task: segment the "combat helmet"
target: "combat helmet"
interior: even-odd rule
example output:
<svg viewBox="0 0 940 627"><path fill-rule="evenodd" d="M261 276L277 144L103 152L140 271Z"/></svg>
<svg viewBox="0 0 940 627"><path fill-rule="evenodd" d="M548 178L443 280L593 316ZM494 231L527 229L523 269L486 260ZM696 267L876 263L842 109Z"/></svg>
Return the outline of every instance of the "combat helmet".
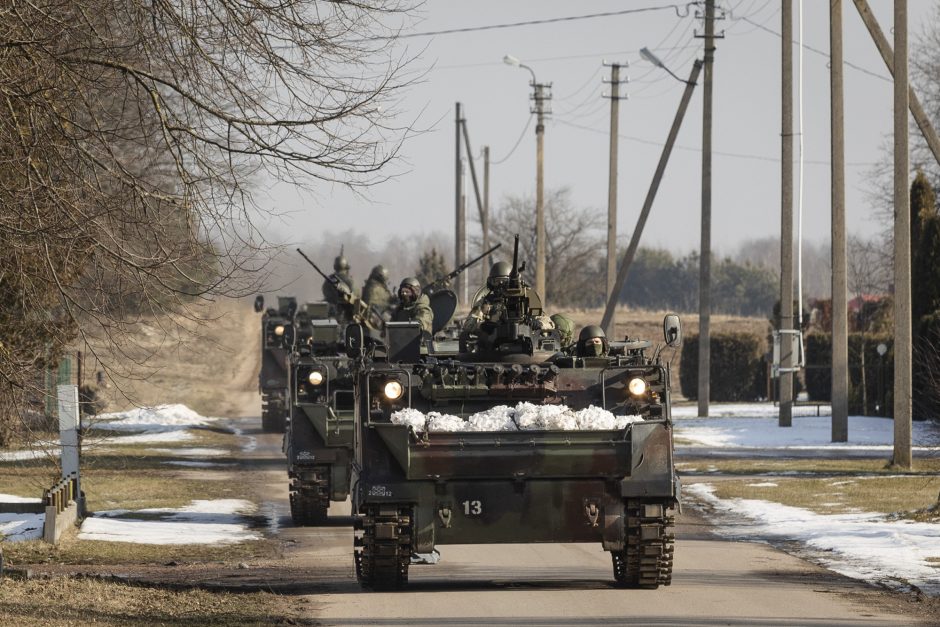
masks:
<svg viewBox="0 0 940 627"><path fill-rule="evenodd" d="M587 325L580 331L577 346L577 354L580 356L603 356L608 354L609 350L609 343L605 333L601 327L597 325ZM596 343L597 338L602 341Z"/></svg>
<svg viewBox="0 0 940 627"><path fill-rule="evenodd" d="M490 269L487 281L487 287L494 289L498 287L505 286L508 282L513 267L507 261L499 261L493 265Z"/></svg>
<svg viewBox="0 0 940 627"><path fill-rule="evenodd" d="M398 294L399 300L402 304L409 305L415 302L422 292L420 282L415 277L407 277L401 280L398 290ZM409 298L404 298L403 294L409 296Z"/></svg>
<svg viewBox="0 0 940 627"><path fill-rule="evenodd" d="M350 265L348 261L341 252L334 260L333 268L335 272L344 272L348 273L350 269Z"/></svg>
<svg viewBox="0 0 940 627"><path fill-rule="evenodd" d="M382 283L387 283L389 276L388 270L382 265L380 264L373 267L370 273L369 278L373 280L378 281Z"/></svg>

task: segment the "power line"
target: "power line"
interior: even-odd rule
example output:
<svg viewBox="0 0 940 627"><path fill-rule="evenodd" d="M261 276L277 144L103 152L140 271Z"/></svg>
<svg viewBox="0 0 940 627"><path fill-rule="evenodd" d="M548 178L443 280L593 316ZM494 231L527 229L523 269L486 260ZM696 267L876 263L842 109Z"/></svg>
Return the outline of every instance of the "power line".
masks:
<svg viewBox="0 0 940 627"><path fill-rule="evenodd" d="M489 165L498 165L503 163L511 157L519 146L530 126L534 115L530 113L530 115L522 132L513 147L506 156L501 159L495 161L491 161Z"/></svg>
<svg viewBox="0 0 940 627"><path fill-rule="evenodd" d="M724 151L713 151L713 154L731 158L776 163L780 162L779 157ZM557 122L563 125L582 130L607 136L609 131L598 129L556 118ZM659 141L628 135L618 134L619 138L638 143L660 148L665 144ZM879 164L869 162L852 162L845 165L853 167L871 167ZM701 148L676 144L676 149L694 152L701 152ZM806 164L830 166L830 161L822 160L806 160Z"/></svg>
<svg viewBox="0 0 940 627"><path fill-rule="evenodd" d="M585 14L552 18L468 27L411 33L402 33L395 35L374 37L360 41L375 40L387 40L455 34L462 33L540 25L599 18L604 17L610 17L671 9L675 11L678 17L685 17L688 13L688 4L671 4L666 5L589 14ZM685 10L684 15L681 10Z"/></svg>
<svg viewBox="0 0 940 627"><path fill-rule="evenodd" d="M892 82L891 78L885 76L853 63L844 60L844 65L852 68L869 75L887 82ZM755 22L747 17L742 17L741 20L749 23L759 29L779 37L783 37L780 33L759 23ZM825 58L829 59L830 55L826 52L808 45L804 42L802 47Z"/></svg>

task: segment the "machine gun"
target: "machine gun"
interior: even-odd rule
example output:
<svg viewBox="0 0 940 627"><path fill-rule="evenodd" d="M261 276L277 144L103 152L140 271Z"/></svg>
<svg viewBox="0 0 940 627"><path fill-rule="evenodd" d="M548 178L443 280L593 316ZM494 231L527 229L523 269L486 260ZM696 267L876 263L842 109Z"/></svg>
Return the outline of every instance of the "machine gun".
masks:
<svg viewBox="0 0 940 627"><path fill-rule="evenodd" d="M335 288L340 301L337 305L343 307L345 313L348 320L364 324L373 329L381 329L384 325L384 320L379 312L356 296L338 277L326 274L298 247L297 252L327 281L331 283Z"/></svg>
<svg viewBox="0 0 940 627"><path fill-rule="evenodd" d="M525 262L519 263L518 259L519 247L519 237L517 233L514 239L513 261L508 283L500 295L505 303L507 322L514 324L527 324L531 315L527 287L521 278L521 273L525 268Z"/></svg>
<svg viewBox="0 0 940 627"><path fill-rule="evenodd" d="M441 289L448 287L451 281L467 269L475 264L501 247L501 242L475 258L458 266L454 270L430 283L423 288L422 292L426 294L431 294Z"/></svg>

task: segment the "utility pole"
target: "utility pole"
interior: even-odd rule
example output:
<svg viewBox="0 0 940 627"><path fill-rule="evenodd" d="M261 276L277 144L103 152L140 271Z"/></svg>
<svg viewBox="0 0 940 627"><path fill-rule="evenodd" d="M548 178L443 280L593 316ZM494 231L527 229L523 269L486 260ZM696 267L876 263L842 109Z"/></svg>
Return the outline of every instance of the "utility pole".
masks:
<svg viewBox="0 0 940 627"><path fill-rule="evenodd" d="M780 368L778 380L779 396L779 409L778 426L783 427L792 427L793 381L793 370L794 358L790 331L794 330L793 301L793 93L793 13L792 0L782 0L781 54L782 59L781 177L781 266L779 335L780 343Z"/></svg>
<svg viewBox="0 0 940 627"><path fill-rule="evenodd" d="M610 93L611 107L610 130L609 175L608 206L606 292L607 303L612 299L616 302L615 290L617 271L617 232L618 154L620 69L623 64L611 63ZM615 333L616 317L615 312L605 324L604 330L608 338L613 338Z"/></svg>
<svg viewBox="0 0 940 627"><path fill-rule="evenodd" d="M848 344L845 191L843 53L842 0L830 0L830 56L831 120L831 252L832 274L831 290L832 308L832 355L831 406L832 410L831 441L845 443L848 439Z"/></svg>
<svg viewBox="0 0 940 627"><path fill-rule="evenodd" d="M464 157L461 161L461 192L460 223L461 225L458 266L466 262L467 258L467 235L466 224L467 202L467 174L466 176L468 158ZM468 303L468 293L469 283L465 277L460 281L458 294L461 302Z"/></svg>
<svg viewBox="0 0 940 627"><path fill-rule="evenodd" d="M483 251L490 250L489 229L489 200L490 196L489 189L490 155L490 150L488 145L483 147L484 170L483 179L483 218L482 223ZM488 255L481 265L481 271L482 275L480 285L485 284L488 276L491 265L491 260Z"/></svg>
<svg viewBox="0 0 940 627"><path fill-rule="evenodd" d="M853 0L861 18L866 26L890 73L894 75L894 64L892 48L871 10L866 0ZM910 110L937 163L940 164L940 138L933 127L912 87L909 90L909 100Z"/></svg>
<svg viewBox="0 0 940 627"><path fill-rule="evenodd" d="M894 263L895 303L894 312L895 326L894 349L895 366L894 383L894 447L893 464L904 469L912 469L912 339L911 274L908 116L909 102L908 49L908 21L906 0L894 0L894 212Z"/></svg>
<svg viewBox="0 0 940 627"><path fill-rule="evenodd" d="M699 295L699 344L698 367L698 417L709 417L710 384L710 306L711 206L712 158L712 105L713 67L715 46L714 42L715 0L706 0L704 18L704 69L701 204L701 229Z"/></svg>
<svg viewBox="0 0 940 627"><path fill-rule="evenodd" d="M480 188L472 155L473 153L468 131L466 117L461 122L463 140L465 149L468 156L467 161L469 164L474 192L483 234L483 251L488 250L488 211L485 204L489 201L484 201L483 197L488 193L488 190L481 196ZM464 254L464 260L467 260L467 250L465 243ZM469 280L464 280L463 285L469 285ZM488 162L484 165L488 169ZM466 204L464 210L466 213ZM464 233L466 237L466 229Z"/></svg>
<svg viewBox="0 0 940 627"><path fill-rule="evenodd" d="M536 83L533 73L533 95L534 107L531 111L537 115L536 137L537 141L536 214L536 292L542 297L543 309L547 309L546 274L546 239L544 213L544 185L543 166L544 144L544 117L552 111L546 109L546 103L551 100L550 84Z"/></svg>
<svg viewBox="0 0 940 627"><path fill-rule="evenodd" d="M686 83L685 89L670 130L646 197L630 242L619 269L613 293L618 294L623 288L649 214L667 165L702 66L702 61L695 59L688 81L677 79ZM607 303L601 324L602 328L608 325L613 316L616 305L616 298L610 298ZM672 75L672 71L659 63L661 67Z"/></svg>
<svg viewBox="0 0 940 627"><path fill-rule="evenodd" d="M455 249L455 266L461 265L464 261L462 254L465 231L465 217L463 201L463 175L461 143L462 119L462 104L458 101L455 106L456 112L455 135ZM455 280L455 292L459 297L462 293L463 278L459 275Z"/></svg>

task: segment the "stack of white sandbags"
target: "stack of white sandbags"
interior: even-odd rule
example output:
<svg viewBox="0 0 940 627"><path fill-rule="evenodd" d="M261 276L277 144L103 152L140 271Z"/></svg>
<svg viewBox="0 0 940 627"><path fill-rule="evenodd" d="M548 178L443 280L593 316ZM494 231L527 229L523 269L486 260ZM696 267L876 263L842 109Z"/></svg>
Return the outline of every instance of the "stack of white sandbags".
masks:
<svg viewBox="0 0 940 627"><path fill-rule="evenodd" d="M520 402L514 407L500 405L472 415L466 420L458 416L433 412L424 413L411 408L394 412L391 417L392 423L408 425L417 432L502 431L535 430L620 430L630 423L643 420L641 416L618 416L604 409L593 406L580 410L575 410L563 405L537 405L527 402Z"/></svg>

